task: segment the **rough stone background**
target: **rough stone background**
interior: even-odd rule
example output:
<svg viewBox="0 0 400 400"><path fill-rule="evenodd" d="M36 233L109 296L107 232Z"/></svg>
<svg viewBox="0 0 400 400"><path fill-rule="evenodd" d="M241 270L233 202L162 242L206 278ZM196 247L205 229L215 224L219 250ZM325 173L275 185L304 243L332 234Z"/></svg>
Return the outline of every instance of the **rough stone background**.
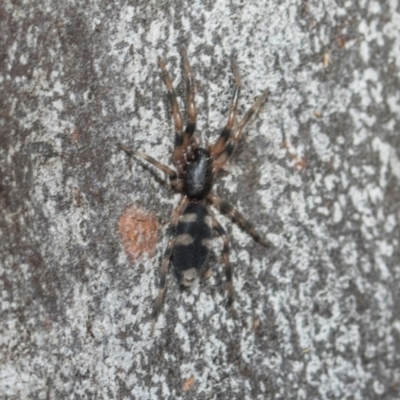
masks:
<svg viewBox="0 0 400 400"><path fill-rule="evenodd" d="M400 254L399 250L400 186L400 4L398 0L162 1L99 1L3 0L0 4L0 236L0 399L400 399ZM231 54L236 54L243 81L240 116L266 87L272 95L246 131L246 142L239 148L227 173L220 178L215 190L242 211L276 246L272 251L262 248L223 217L217 217L230 233L235 290L235 312L226 309L223 268L219 259L221 240L215 239L215 254L210 261L212 276L191 292L181 292L173 276L169 276L167 297L153 339L150 335L150 319L170 214L178 199L163 182L163 174L126 157L115 145L120 142L170 164L173 127L156 57L163 54L180 95L184 95L180 47L187 46L198 86L199 132L203 140L215 140L226 119L232 89ZM159 228L154 254L130 259L122 244L117 222L130 206L156 215Z"/></svg>

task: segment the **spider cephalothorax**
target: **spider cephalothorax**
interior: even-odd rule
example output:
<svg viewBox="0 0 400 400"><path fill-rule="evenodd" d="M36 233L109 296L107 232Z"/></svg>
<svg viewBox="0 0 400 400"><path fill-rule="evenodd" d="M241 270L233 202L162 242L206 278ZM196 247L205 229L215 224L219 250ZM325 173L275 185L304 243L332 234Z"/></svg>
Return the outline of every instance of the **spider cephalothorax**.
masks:
<svg viewBox="0 0 400 400"><path fill-rule="evenodd" d="M212 160L208 151L202 148L196 148L193 153L193 156L191 160L187 165L183 180L184 180L184 193L190 198L200 200L205 198L209 193L212 187L213 181Z"/></svg>
<svg viewBox="0 0 400 400"><path fill-rule="evenodd" d="M210 251L210 245L213 230L222 237L224 245L222 254L226 273L228 300L231 304L233 297L232 274L229 258L229 240L227 234L207 206L212 205L236 223L256 241L265 246L269 246L269 242L262 238L240 212L216 195L212 190L215 175L226 164L241 138L243 129L253 114L256 113L267 96L267 90L262 94L236 126L236 114L241 83L236 64L232 64L235 80L235 84L227 122L215 144L206 148L199 147L199 141L195 135L197 112L194 99L195 95L195 87L192 70L184 49L183 57L187 87L187 124L183 130L183 121L179 108L175 91L163 59L159 57L159 64L168 93L175 130L173 161L176 167L176 171L160 163L153 158L140 152L132 151L124 145L119 145L127 154L146 160L167 174L174 189L182 194L181 200L173 212L171 220L172 233L162 261L160 287L154 308L152 331L163 301L166 282L166 277L171 259L175 274L182 286L189 287L199 278L204 271Z"/></svg>

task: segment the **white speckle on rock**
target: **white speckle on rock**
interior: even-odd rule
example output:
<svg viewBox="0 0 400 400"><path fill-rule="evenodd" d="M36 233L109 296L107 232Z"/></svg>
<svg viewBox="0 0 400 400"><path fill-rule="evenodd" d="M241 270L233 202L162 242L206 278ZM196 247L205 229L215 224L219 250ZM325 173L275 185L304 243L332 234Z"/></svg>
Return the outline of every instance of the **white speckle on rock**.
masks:
<svg viewBox="0 0 400 400"><path fill-rule="evenodd" d="M343 214L341 206L339 202L335 202L333 205L333 212L332 219L334 223L338 223L342 220L343 216Z"/></svg>
<svg viewBox="0 0 400 400"><path fill-rule="evenodd" d="M359 49L361 57L366 65L367 64L369 63L370 56L370 52L368 43L366 41L362 41L360 44L360 48Z"/></svg>
<svg viewBox="0 0 400 400"><path fill-rule="evenodd" d="M379 2L377 1L370 1L369 4L368 10L370 14L377 14L381 12L381 7Z"/></svg>
<svg viewBox="0 0 400 400"><path fill-rule="evenodd" d="M373 387L374 391L377 395L383 395L385 391L385 388L383 384L377 380L376 379L373 383Z"/></svg>
<svg viewBox="0 0 400 400"><path fill-rule="evenodd" d="M311 129L311 135L312 141L316 151L317 151L318 155L322 161L327 162L331 159L332 155L332 152L330 146L330 141L328 136L321 132L320 128L316 125L313 125Z"/></svg>

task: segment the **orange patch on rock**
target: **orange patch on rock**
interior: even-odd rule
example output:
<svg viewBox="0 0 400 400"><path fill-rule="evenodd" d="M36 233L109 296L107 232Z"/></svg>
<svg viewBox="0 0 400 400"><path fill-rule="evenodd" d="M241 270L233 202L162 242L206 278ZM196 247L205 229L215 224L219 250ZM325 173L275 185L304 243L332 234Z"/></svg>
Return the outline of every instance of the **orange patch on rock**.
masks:
<svg viewBox="0 0 400 400"><path fill-rule="evenodd" d="M260 326L260 319L256 319L253 321L253 325L252 328L253 332L255 332L259 330Z"/></svg>
<svg viewBox="0 0 400 400"><path fill-rule="evenodd" d="M296 154L292 153L290 150L292 146L291 145L291 144L286 141L284 141L281 145L281 147L286 149L288 157L293 161L295 166L297 170L301 171L307 167L307 163L305 157L301 157Z"/></svg>
<svg viewBox="0 0 400 400"><path fill-rule="evenodd" d="M325 69L327 69L332 62L332 60L329 52L325 52L322 57L322 62Z"/></svg>
<svg viewBox="0 0 400 400"><path fill-rule="evenodd" d="M322 116L322 113L316 110L315 109L313 113L316 118L322 118L323 114Z"/></svg>
<svg viewBox="0 0 400 400"><path fill-rule="evenodd" d="M157 238L158 224L154 213L147 213L134 205L126 209L119 219L118 224L119 231L124 249L130 258L134 260L146 254L153 255L157 242Z"/></svg>
<svg viewBox="0 0 400 400"><path fill-rule="evenodd" d="M81 134L78 128L76 127L75 127L72 132L72 140L75 141L79 141L81 136Z"/></svg>
<svg viewBox="0 0 400 400"><path fill-rule="evenodd" d="M189 377L191 378L186 379L182 387L182 390L185 392L189 391L193 386L194 385L196 380L195 380L194 376Z"/></svg>
<svg viewBox="0 0 400 400"><path fill-rule="evenodd" d="M342 35L339 35L336 40L336 43L339 48L344 48L346 44L346 37Z"/></svg>

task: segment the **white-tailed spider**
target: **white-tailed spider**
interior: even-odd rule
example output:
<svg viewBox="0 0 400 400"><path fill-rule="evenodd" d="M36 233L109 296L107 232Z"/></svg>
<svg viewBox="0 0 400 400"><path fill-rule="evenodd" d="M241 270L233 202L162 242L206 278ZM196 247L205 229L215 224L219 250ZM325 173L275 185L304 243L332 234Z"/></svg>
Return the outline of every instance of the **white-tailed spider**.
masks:
<svg viewBox="0 0 400 400"><path fill-rule="evenodd" d="M238 70L236 64L232 63L235 84L227 122L214 145L208 145L204 148L199 146L199 140L194 134L196 127L197 112L195 102L196 89L192 70L185 49L182 53L187 87L187 122L185 128L178 104L175 90L163 59L159 57L158 62L166 88L175 128L173 159L176 170L160 163L148 155L131 150L120 143L120 148L129 155L145 160L164 172L169 176L171 186L182 195L178 205L173 211L170 224L171 234L162 262L159 292L155 302L152 324L152 335L154 331L155 322L162 305L166 284L166 277L171 259L174 267L174 271L182 286L188 287L203 275L210 250L213 229L223 240L223 258L227 283L228 303L232 304L233 296L232 271L229 259L229 239L225 231L207 206L212 205L234 222L257 242L265 246L270 246L269 242L258 234L251 223L246 220L242 214L212 191L214 178L227 162L241 139L244 127L266 99L268 94L267 90L257 99L238 124L235 123L241 84Z"/></svg>

